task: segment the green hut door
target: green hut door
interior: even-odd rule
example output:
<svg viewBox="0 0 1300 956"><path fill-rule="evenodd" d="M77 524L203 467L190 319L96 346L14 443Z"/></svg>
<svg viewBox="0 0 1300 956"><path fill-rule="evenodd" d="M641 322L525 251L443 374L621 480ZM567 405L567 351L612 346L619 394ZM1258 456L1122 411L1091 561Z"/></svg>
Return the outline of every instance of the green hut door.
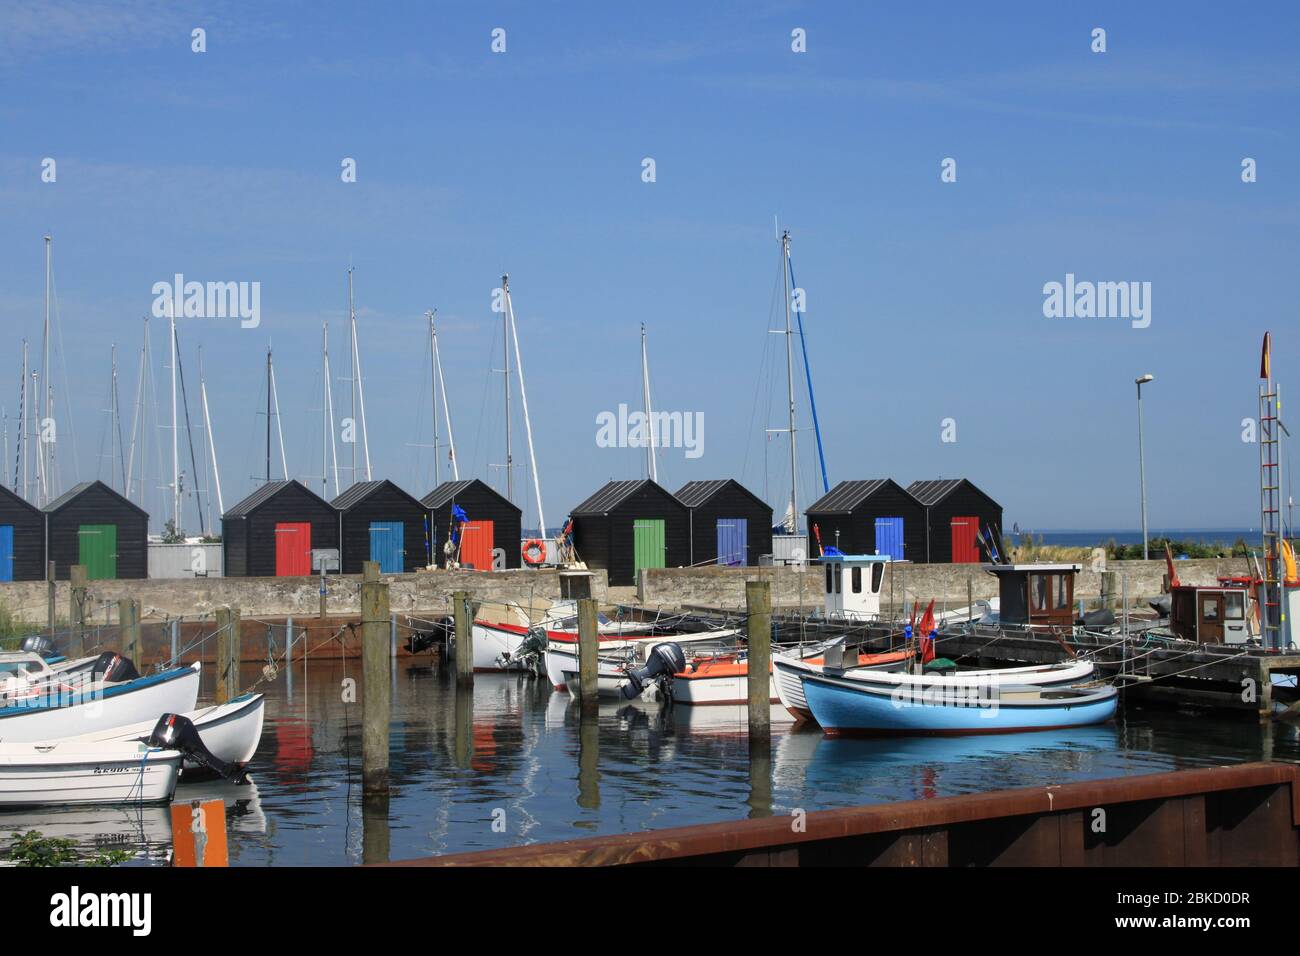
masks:
<svg viewBox="0 0 1300 956"><path fill-rule="evenodd" d="M666 566L665 531L665 519L634 519L634 574L643 568L662 568Z"/></svg>
<svg viewBox="0 0 1300 956"><path fill-rule="evenodd" d="M117 578L117 525L107 525L81 525L78 530L79 550L79 563L85 567L88 580L109 580Z"/></svg>

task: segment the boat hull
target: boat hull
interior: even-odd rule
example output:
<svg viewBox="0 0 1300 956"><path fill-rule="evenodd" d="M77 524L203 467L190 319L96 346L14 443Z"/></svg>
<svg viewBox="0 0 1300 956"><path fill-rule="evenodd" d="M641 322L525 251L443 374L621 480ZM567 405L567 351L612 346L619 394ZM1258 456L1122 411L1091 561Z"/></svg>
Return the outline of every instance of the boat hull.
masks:
<svg viewBox="0 0 1300 956"><path fill-rule="evenodd" d="M225 704L201 708L182 714L193 723L205 747L220 760L241 767L246 766L252 758L260 742L264 719L264 696L260 694L246 694ZM157 722L156 718L131 725L111 728L82 735L70 740L90 742L132 741L147 737ZM190 779L190 771L205 769L187 759L184 763L186 779Z"/></svg>
<svg viewBox="0 0 1300 956"><path fill-rule="evenodd" d="M164 713L184 714L195 709L200 681L200 664L195 664L116 685L112 684L74 695L62 706L21 701L0 707L0 742L47 741L80 736L99 730L156 721Z"/></svg>
<svg viewBox="0 0 1300 956"><path fill-rule="evenodd" d="M161 751L138 744L63 742L47 744L0 744L0 807L140 803L166 803L172 799L182 766L179 751Z"/></svg>
<svg viewBox="0 0 1300 956"><path fill-rule="evenodd" d="M802 685L802 674L808 672L819 673L823 671L823 658L799 660L776 654L773 658L773 683L782 706L798 720L813 720L812 713L807 704ZM885 672L897 672L905 666L908 654L859 655L858 667Z"/></svg>
<svg viewBox="0 0 1300 956"><path fill-rule="evenodd" d="M951 685L936 693L874 687L837 677L807 673L802 676L805 697L813 716L827 734L906 735L954 735L1008 733L1077 727L1101 723L1114 717L1118 696L1113 687L1087 692L1065 689L1045 690L1037 688L981 688L976 685Z"/></svg>

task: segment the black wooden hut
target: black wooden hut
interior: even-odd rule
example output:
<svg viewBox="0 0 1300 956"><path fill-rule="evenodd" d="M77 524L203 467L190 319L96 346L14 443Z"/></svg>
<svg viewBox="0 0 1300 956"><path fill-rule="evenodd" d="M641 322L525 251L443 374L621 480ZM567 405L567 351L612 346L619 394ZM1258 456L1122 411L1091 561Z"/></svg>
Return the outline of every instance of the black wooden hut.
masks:
<svg viewBox="0 0 1300 956"><path fill-rule="evenodd" d="M91 481L77 484L45 507L47 560L55 562L57 579L69 579L71 565L83 565L89 580L120 579L141 579L147 577L147 555L148 513L101 481Z"/></svg>
<svg viewBox="0 0 1300 956"><path fill-rule="evenodd" d="M383 574L411 573L427 566L427 510L420 501L387 479L354 483L330 503L339 513L342 573L361 573L363 562L377 561Z"/></svg>
<svg viewBox="0 0 1300 956"><path fill-rule="evenodd" d="M1001 535L1003 512L1001 506L966 478L915 481L906 488L925 508L928 537L926 551L928 563L977 563L991 561L990 555L979 539L982 534L992 533L995 537Z"/></svg>
<svg viewBox="0 0 1300 956"><path fill-rule="evenodd" d="M500 549L504 555L504 568L519 568L521 564L522 513L520 508L479 478L445 481L420 500L429 513L433 537L431 541L437 566L445 568L448 558L443 547L449 539L453 504L459 506L467 515L468 521L461 533L460 550L460 565L486 571L494 569L493 550Z"/></svg>
<svg viewBox="0 0 1300 956"><path fill-rule="evenodd" d="M759 556L770 554L772 546L772 508L734 479L691 481L678 490L674 496L689 509L688 536L688 559L691 566L712 563L729 566L751 566L757 564Z"/></svg>
<svg viewBox="0 0 1300 956"><path fill-rule="evenodd" d="M7 488L0 486L0 582L38 580L45 578L45 521L41 510Z"/></svg>
<svg viewBox="0 0 1300 956"><path fill-rule="evenodd" d="M338 512L331 504L296 480L278 480L265 483L222 515L224 574L229 577L303 576L314 573L311 554L313 550L339 549L339 529Z"/></svg>
<svg viewBox="0 0 1300 956"><path fill-rule="evenodd" d="M578 558L592 568L607 570L609 585L622 586L635 584L640 568L686 566L690 560L690 510L668 491L649 479L611 480L573 510L573 543Z"/></svg>
<svg viewBox="0 0 1300 956"><path fill-rule="evenodd" d="M894 560L924 561L926 553L926 529L924 508L913 496L891 479L843 480L805 510L813 553L816 553L818 535L822 547L838 547L843 554L886 554Z"/></svg>

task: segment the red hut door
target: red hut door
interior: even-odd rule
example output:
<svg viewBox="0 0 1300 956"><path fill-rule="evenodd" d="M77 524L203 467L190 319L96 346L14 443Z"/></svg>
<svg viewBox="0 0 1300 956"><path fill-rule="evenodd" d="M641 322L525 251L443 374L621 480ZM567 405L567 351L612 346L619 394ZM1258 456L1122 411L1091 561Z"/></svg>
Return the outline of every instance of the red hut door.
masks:
<svg viewBox="0 0 1300 956"><path fill-rule="evenodd" d="M977 541L978 517L953 517L951 521L952 563L980 563L979 547Z"/></svg>
<svg viewBox="0 0 1300 956"><path fill-rule="evenodd" d="M286 522L275 524L276 544L276 576L311 576L311 526L309 522L297 523Z"/></svg>
<svg viewBox="0 0 1300 956"><path fill-rule="evenodd" d="M492 555L494 544L494 521L475 521L464 524L461 534L460 559L461 566L482 571L492 571Z"/></svg>

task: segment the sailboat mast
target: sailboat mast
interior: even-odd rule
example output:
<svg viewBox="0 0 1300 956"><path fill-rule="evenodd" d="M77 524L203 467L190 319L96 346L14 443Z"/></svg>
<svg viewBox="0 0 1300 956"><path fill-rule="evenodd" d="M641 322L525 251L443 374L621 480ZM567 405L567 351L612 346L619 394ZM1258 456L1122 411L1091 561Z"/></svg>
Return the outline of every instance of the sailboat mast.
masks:
<svg viewBox="0 0 1300 956"><path fill-rule="evenodd" d="M282 421L278 399L278 390L272 363L270 367L270 386L273 403L275 420L282 466L282 477L288 481L287 459L283 434Z"/></svg>
<svg viewBox="0 0 1300 956"><path fill-rule="evenodd" d="M503 274L502 279L503 298L506 306L503 312L503 347L504 365L503 369L505 406L506 472L507 499L513 502L513 480L511 419L510 362L510 331L508 274Z"/></svg>
<svg viewBox="0 0 1300 956"><path fill-rule="evenodd" d="M794 390L793 385L793 331L791 321L790 289L788 280L790 255L790 236L788 230L782 233L782 280L784 295L787 353L788 423L790 442L791 478L791 514L795 532L798 532L799 520L797 500L797 461Z"/></svg>
<svg viewBox="0 0 1300 956"><path fill-rule="evenodd" d="M181 496L179 478L179 465L177 391L177 360L176 333L174 309L169 307L169 340L171 373L172 455L173 474L172 478L173 516L173 532L178 535L181 533Z"/></svg>
<svg viewBox="0 0 1300 956"><path fill-rule="evenodd" d="M206 388L206 384L200 349L199 356L200 390L203 409L205 434L207 439L211 461L213 481L215 486L218 508L218 516L224 514L224 506L222 496L215 444L215 438L212 431Z"/></svg>
<svg viewBox="0 0 1300 956"><path fill-rule="evenodd" d="M438 453L438 330L433 323L434 310L423 313L429 321L429 393L433 400L433 484L434 488L442 484L442 460Z"/></svg>
<svg viewBox="0 0 1300 956"><path fill-rule="evenodd" d="M519 347L516 327L511 300L507 291L505 299L511 334L514 346L517 373L519 377L519 387L529 453L530 466L534 487L540 534L545 538L546 530L540 488L539 478L537 469L522 366L522 359Z"/></svg>
<svg viewBox="0 0 1300 956"><path fill-rule="evenodd" d="M325 340L326 344L324 356L325 368L325 409L329 425L329 446L331 456L335 497L341 492L339 480L336 433L334 426L335 417L332 399L332 392L331 369L328 348L328 323L325 323Z"/></svg>
<svg viewBox="0 0 1300 956"><path fill-rule="evenodd" d="M433 318L431 313L431 332L433 343L434 364L448 437L449 458L452 468L452 480L459 480L458 460L456 456L453 432L448 403L444 377L441 365L440 351L438 347L436 329L433 323Z"/></svg>
<svg viewBox="0 0 1300 956"><path fill-rule="evenodd" d="M355 438L355 432L357 420L357 360L356 325L353 290L353 268L350 264L347 272L348 280L351 373L350 377L351 399L351 459L350 484L354 484L356 480L357 468L357 454Z"/></svg>
<svg viewBox="0 0 1300 956"><path fill-rule="evenodd" d="M44 431L51 416L49 382L51 273L52 269L52 236L44 236L45 249L45 283L44 300L43 355L40 382L42 388L40 434L43 477L41 492L43 505L52 499L49 482L52 469L54 449L53 443L44 441Z"/></svg>
<svg viewBox="0 0 1300 956"><path fill-rule="evenodd" d="M647 476L653 481L658 482L655 448L655 429L651 406L648 365L647 342L645 324L641 323L641 347L642 369L643 401L647 433L646 449L647 459Z"/></svg>
<svg viewBox="0 0 1300 956"><path fill-rule="evenodd" d="M266 366L266 422L265 445L265 482L269 483L270 479L271 446L271 405L272 401L271 378L271 350L268 346Z"/></svg>
<svg viewBox="0 0 1300 956"><path fill-rule="evenodd" d="M330 435L330 425L327 399L328 385L328 324L323 322L322 355L322 491L322 496L328 500L328 451Z"/></svg>
<svg viewBox="0 0 1300 956"><path fill-rule="evenodd" d="M30 501L30 473L28 424L29 404L27 398L29 385L28 358L28 343L25 337L22 341L22 370L20 383L22 395L20 411L19 434L19 451L22 464L21 470L22 476L22 488L21 493L24 499Z"/></svg>

